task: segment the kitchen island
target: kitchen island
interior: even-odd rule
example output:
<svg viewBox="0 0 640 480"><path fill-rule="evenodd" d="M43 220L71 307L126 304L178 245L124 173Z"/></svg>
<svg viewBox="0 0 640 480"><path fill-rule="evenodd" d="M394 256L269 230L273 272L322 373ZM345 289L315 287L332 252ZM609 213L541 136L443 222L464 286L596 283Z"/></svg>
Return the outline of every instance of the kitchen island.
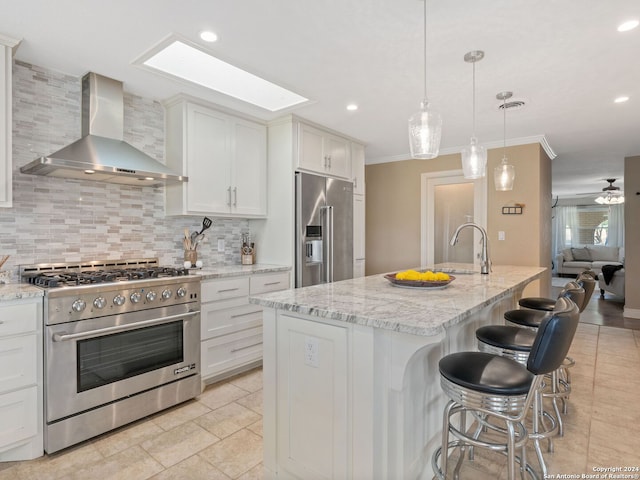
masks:
<svg viewBox="0 0 640 480"><path fill-rule="evenodd" d="M263 401L265 474L267 478L403 479L432 478L430 458L440 439L442 411L446 402L440 387L438 364L440 358L452 352L476 349L475 330L482 325L502 323L504 311L515 307L526 285L544 274L546 267L494 266L491 275L454 271L455 280L444 289L409 289L393 287L382 275L378 275L250 297L250 301L263 306L264 378Z"/></svg>

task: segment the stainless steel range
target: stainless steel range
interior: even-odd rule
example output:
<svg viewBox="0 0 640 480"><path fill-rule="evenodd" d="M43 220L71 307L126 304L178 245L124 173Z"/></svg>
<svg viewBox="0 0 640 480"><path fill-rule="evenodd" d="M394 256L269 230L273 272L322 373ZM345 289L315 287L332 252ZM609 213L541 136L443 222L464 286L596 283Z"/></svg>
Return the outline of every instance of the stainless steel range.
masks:
<svg viewBox="0 0 640 480"><path fill-rule="evenodd" d="M21 266L22 279L45 289L44 304L44 357L45 451L51 453L197 396L201 393L200 366L200 277L182 268L159 267L157 259L140 260L87 262L72 264L45 264Z"/></svg>

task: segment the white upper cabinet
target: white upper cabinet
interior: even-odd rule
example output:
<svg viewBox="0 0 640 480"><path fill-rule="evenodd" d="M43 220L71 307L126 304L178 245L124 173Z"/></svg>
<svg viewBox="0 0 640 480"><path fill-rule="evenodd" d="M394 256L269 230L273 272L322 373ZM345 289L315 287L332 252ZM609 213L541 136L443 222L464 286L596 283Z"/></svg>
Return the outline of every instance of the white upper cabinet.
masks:
<svg viewBox="0 0 640 480"><path fill-rule="evenodd" d="M300 170L351 180L351 157L350 140L303 123L299 123L298 138L298 157L297 168Z"/></svg>
<svg viewBox="0 0 640 480"><path fill-rule="evenodd" d="M267 213L267 149L266 126L210 107L184 100L180 100L167 105L167 129L166 136L167 166L189 177L187 184L166 186L166 213L171 215L206 214L233 217L264 217Z"/></svg>
<svg viewBox="0 0 640 480"><path fill-rule="evenodd" d="M351 154L352 178L354 186L354 194L359 195L365 195L365 150L364 145L355 142L351 142Z"/></svg>
<svg viewBox="0 0 640 480"><path fill-rule="evenodd" d="M12 154L12 59L13 53L19 44L19 41L13 39L0 34L0 207L12 207Z"/></svg>

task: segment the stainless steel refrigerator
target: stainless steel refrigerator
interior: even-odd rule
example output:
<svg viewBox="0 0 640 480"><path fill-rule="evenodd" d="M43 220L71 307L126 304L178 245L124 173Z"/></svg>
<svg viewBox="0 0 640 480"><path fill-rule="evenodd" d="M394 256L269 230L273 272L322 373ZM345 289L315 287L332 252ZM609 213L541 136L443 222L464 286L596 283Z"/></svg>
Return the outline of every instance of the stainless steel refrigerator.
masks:
<svg viewBox="0 0 640 480"><path fill-rule="evenodd" d="M296 250L295 287L301 287L353 278L353 183L321 176L296 172Z"/></svg>

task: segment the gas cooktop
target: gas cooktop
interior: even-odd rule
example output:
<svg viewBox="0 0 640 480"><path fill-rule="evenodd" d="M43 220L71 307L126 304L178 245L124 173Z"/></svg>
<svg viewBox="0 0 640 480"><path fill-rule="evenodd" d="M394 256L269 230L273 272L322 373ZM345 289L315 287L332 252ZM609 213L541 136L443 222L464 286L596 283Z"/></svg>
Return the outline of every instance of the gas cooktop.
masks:
<svg viewBox="0 0 640 480"><path fill-rule="evenodd" d="M84 286L98 284L109 284L128 281L156 279L185 276L190 274L190 270L182 267L159 266L157 259L141 259L139 260L113 261L99 261L72 263L41 264L24 266L20 267L20 274L23 281L44 288L51 288L77 286Z"/></svg>

